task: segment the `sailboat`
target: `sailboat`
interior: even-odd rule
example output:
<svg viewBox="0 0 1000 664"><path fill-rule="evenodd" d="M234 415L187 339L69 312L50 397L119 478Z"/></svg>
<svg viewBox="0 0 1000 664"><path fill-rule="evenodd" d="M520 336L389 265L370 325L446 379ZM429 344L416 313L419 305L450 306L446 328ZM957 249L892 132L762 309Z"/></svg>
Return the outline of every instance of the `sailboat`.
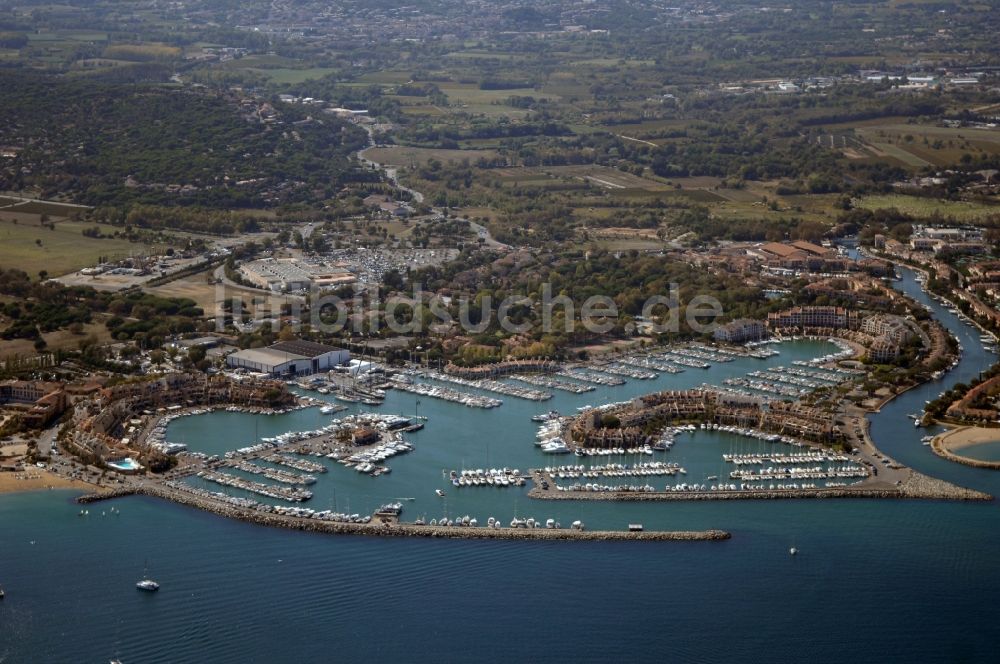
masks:
<svg viewBox="0 0 1000 664"><path fill-rule="evenodd" d="M149 578L148 573L148 565L144 567L143 579L136 583L137 589L148 592L154 592L158 590L160 586L157 582Z"/></svg>

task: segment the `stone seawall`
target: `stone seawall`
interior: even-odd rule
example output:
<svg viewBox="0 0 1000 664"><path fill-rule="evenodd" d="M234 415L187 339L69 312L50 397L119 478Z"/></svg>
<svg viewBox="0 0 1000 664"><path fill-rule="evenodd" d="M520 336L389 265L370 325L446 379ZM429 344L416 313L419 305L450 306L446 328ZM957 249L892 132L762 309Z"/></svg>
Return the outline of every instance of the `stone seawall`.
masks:
<svg viewBox="0 0 1000 664"><path fill-rule="evenodd" d="M731 534L721 530L691 531L597 531L537 528L530 529L508 528L422 526L403 523L382 524L374 522L367 524L339 523L272 514L234 507L181 492L150 486L138 486L82 496L76 501L87 503L133 495L151 496L210 512L225 517L266 526L321 533L397 537L415 537L504 540L572 540L607 541L713 541L730 539Z"/></svg>
<svg viewBox="0 0 1000 664"><path fill-rule="evenodd" d="M958 486L911 471L911 476L899 487L846 487L822 489L728 491L704 492L602 492L541 490L537 484L528 492L529 497L544 500L594 500L644 502L651 501L759 500L855 498L884 499L888 498L975 501L992 501L993 495Z"/></svg>

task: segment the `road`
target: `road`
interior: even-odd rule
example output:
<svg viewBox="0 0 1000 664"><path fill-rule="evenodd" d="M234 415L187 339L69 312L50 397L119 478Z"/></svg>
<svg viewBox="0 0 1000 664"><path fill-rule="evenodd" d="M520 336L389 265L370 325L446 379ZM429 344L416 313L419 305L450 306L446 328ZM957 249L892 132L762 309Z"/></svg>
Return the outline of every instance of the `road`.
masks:
<svg viewBox="0 0 1000 664"><path fill-rule="evenodd" d="M860 461L872 468L877 472L870 480L866 481L866 485L871 486L884 485L888 487L895 487L898 482L903 482L909 477L911 472L909 468L891 468L894 462L878 450L874 443L869 437L866 411L855 406L849 406L844 414L839 419L845 423L839 426L847 436L847 441L850 445L859 450L858 456ZM883 459L890 460L889 464L883 463Z"/></svg>
<svg viewBox="0 0 1000 664"><path fill-rule="evenodd" d="M30 198L26 198L18 194L10 193L0 192L0 196L7 198L14 198L18 199L15 203L1 206L0 209L4 209L18 206L27 203L48 203L68 208L72 208L82 210L89 210L91 206L76 204L66 203L59 201L46 200Z"/></svg>
<svg viewBox="0 0 1000 664"><path fill-rule="evenodd" d="M59 424L56 424L42 431L37 440L37 444L38 456L44 458L49 457L57 434L60 426Z"/></svg>
<svg viewBox="0 0 1000 664"><path fill-rule="evenodd" d="M276 293L272 291L239 284L228 278L225 273L225 265L219 265L212 274L214 278L228 288L241 292L253 295L266 295L270 297L281 297L288 301L294 301L305 302L305 297L297 295L280 293Z"/></svg>
<svg viewBox="0 0 1000 664"><path fill-rule="evenodd" d="M397 169L376 162L366 157L364 153L369 149L375 146L370 128L366 128L369 134L370 145L357 153L359 160L363 163L383 171L386 177L395 187L410 194L415 202L422 203L425 198L422 193L403 185L399 182ZM469 220L470 227L485 246L502 251L509 251L513 249L510 245L500 242L494 238L486 227ZM438 218L445 218L443 209L431 207L432 213Z"/></svg>

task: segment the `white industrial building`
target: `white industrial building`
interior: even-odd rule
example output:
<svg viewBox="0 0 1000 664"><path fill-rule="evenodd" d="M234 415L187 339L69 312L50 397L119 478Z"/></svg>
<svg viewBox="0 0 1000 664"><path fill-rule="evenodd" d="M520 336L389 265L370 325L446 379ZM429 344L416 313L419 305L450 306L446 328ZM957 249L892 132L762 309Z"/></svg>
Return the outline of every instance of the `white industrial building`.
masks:
<svg viewBox="0 0 1000 664"><path fill-rule="evenodd" d="M289 376L306 375L329 371L335 367L350 363L350 354L347 350L315 342L299 340L277 343L265 348L240 350L227 356L226 361L227 366L234 369L241 368L249 371L277 376Z"/></svg>
<svg viewBox="0 0 1000 664"><path fill-rule="evenodd" d="M267 258L246 263L240 266L239 271L244 280L259 288L279 292L306 290L314 285L320 288L331 288L354 283L357 279L344 265L311 264L295 259L281 259Z"/></svg>

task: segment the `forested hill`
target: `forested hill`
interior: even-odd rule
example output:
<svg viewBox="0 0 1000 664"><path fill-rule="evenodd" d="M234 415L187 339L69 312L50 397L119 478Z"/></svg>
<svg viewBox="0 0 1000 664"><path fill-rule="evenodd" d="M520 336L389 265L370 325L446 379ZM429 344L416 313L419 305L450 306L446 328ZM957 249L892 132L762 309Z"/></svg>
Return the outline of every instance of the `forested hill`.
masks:
<svg viewBox="0 0 1000 664"><path fill-rule="evenodd" d="M265 207L330 197L346 182L362 176L351 154L366 144L363 130L321 111L269 102L237 94L151 85L121 85L33 72L0 70L0 145L7 156L0 159L0 190L22 190L38 187L43 198L67 198L90 205L179 204L212 207Z"/></svg>

